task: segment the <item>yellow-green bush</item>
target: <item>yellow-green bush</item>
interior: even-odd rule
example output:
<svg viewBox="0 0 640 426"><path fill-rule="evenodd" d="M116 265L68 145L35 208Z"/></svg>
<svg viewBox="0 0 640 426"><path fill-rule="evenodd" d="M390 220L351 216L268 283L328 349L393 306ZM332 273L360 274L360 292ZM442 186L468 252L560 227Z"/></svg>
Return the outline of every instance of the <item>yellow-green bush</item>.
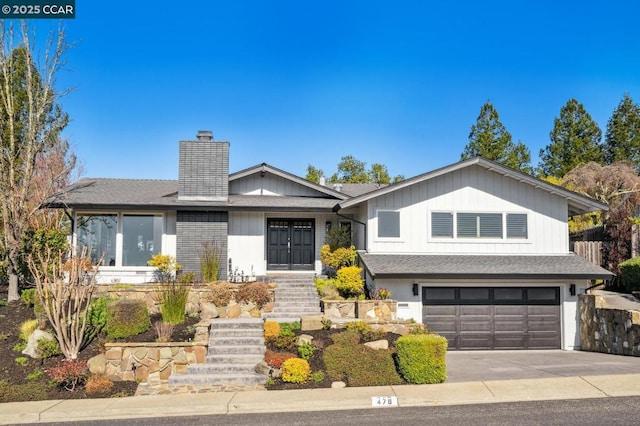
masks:
<svg viewBox="0 0 640 426"><path fill-rule="evenodd" d="M332 251L329 245L326 244L321 247L320 255L322 264L328 267L336 269L352 265L354 265L357 252L354 246L348 247L340 247Z"/></svg>
<svg viewBox="0 0 640 426"><path fill-rule="evenodd" d="M336 288L342 297L349 298L357 298L364 294L364 283L361 275L362 273L362 268L355 266L349 266L340 269L337 271L336 284Z"/></svg>
<svg viewBox="0 0 640 426"><path fill-rule="evenodd" d="M446 363L447 339L441 336L434 334L402 335L396 342L398 367L402 375L407 382L417 384L423 384L440 383L446 381Z"/></svg>
<svg viewBox="0 0 640 426"><path fill-rule="evenodd" d="M266 339L270 338L274 338L278 336L280 333L281 328L280 327L279 323L275 321L265 321L264 324L264 336Z"/></svg>
<svg viewBox="0 0 640 426"><path fill-rule="evenodd" d="M38 320L36 319L32 319L34 320L27 320L23 322L20 326L19 333L21 339L26 342L31 334L36 330L38 324Z"/></svg>
<svg viewBox="0 0 640 426"><path fill-rule="evenodd" d="M311 371L308 361L300 358L290 358L283 362L282 367L282 379L284 382L295 383L303 383L307 381L310 377Z"/></svg>
<svg viewBox="0 0 640 426"><path fill-rule="evenodd" d="M316 289L320 298L326 299L333 300L340 298L340 296L336 288L336 279L329 279L315 278L314 280Z"/></svg>

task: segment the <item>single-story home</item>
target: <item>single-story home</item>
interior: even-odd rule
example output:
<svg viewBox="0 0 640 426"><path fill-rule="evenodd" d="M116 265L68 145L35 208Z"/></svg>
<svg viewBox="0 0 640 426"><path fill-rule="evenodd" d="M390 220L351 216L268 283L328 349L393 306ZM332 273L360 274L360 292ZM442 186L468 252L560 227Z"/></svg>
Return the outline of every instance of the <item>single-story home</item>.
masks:
<svg viewBox="0 0 640 426"><path fill-rule="evenodd" d="M199 272L203 244L215 245L222 254L221 278L238 275L259 277L274 274L321 274L320 249L328 229L337 226L349 226L369 288L387 287L398 302L398 318L413 319L446 336L454 349L491 349L578 348L579 342L577 295L597 279L610 279L612 274L570 252L567 219L572 215L607 209L605 204L479 157L450 165L391 185L316 184L265 163L228 174L229 142L214 141L211 131L199 131L196 140L179 142L179 180L83 178L49 203L52 207L65 208L73 221L73 245L78 249L86 247L94 259L105 257L98 278L100 282L144 283L153 280L153 270L146 263L155 253L172 254L186 271Z"/></svg>

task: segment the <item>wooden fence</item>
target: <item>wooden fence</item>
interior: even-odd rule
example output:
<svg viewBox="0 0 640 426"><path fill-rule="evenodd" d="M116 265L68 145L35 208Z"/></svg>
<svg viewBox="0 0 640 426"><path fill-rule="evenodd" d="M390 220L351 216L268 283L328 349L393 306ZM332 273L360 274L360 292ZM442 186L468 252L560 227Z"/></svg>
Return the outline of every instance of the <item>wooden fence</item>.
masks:
<svg viewBox="0 0 640 426"><path fill-rule="evenodd" d="M602 241L574 241L573 244L573 251L578 255L586 259L590 262L597 265L602 266L603 264L603 257L602 253L603 243Z"/></svg>

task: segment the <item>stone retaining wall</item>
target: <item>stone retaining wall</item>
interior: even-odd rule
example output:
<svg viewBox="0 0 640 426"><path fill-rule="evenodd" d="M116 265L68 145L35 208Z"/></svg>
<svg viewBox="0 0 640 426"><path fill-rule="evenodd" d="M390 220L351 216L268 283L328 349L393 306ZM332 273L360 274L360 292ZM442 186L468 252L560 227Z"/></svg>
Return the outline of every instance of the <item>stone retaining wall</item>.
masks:
<svg viewBox="0 0 640 426"><path fill-rule="evenodd" d="M113 380L120 380L135 381L143 383L154 382L167 379L173 372L186 372L188 365L204 363L208 345L204 342L188 342L184 343L105 343L106 353L93 358L89 363L92 374L105 374Z"/></svg>
<svg viewBox="0 0 640 426"><path fill-rule="evenodd" d="M158 295L158 284L133 285L121 284L110 285L97 285L96 296L100 296L107 295L113 299L144 300L151 314L159 313L159 305L157 301ZM273 310L274 292L275 285L269 284L269 289L271 296L271 302L266 304L261 310L256 310L255 305L243 303L239 304L232 300L226 307L218 307L218 317L225 318L229 312L229 317L248 317L246 316L260 317L261 312L270 312ZM191 288L186 308L186 312L199 312L203 303L207 303L208 297L211 292L209 285L195 284ZM239 284L231 283L232 292L237 292L239 286L246 283Z"/></svg>
<svg viewBox="0 0 640 426"><path fill-rule="evenodd" d="M581 350L614 354L640 356L640 310L613 307L611 303L607 303L607 298L623 297L609 295L595 294L579 295L580 329L580 338Z"/></svg>
<svg viewBox="0 0 640 426"><path fill-rule="evenodd" d="M355 301L333 300L322 300L321 305L325 316L330 319L344 319L355 318L370 321L394 321L397 317L397 301L389 299L385 300L359 300Z"/></svg>

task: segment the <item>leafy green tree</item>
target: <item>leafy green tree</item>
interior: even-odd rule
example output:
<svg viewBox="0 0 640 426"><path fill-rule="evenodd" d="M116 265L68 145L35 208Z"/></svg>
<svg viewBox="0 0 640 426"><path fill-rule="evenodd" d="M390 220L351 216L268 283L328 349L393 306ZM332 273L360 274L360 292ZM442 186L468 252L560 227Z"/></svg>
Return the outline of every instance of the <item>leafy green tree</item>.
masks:
<svg viewBox="0 0 640 426"><path fill-rule="evenodd" d="M469 137L469 142L461 155L461 159L464 160L479 156L495 161L509 167L525 172L530 172L530 153L527 147L520 141L514 144L512 140L512 137L500 120L498 112L489 100L481 108L476 124L472 125Z"/></svg>
<svg viewBox="0 0 640 426"><path fill-rule="evenodd" d="M20 26L21 40L13 40L13 24L9 21L0 21L0 116L0 219L2 223L2 232L0 236L0 250L9 278L8 300L18 300L18 283L21 252L29 224L38 213L40 204L55 192L55 187L37 188L41 170L38 163L55 151L66 147L60 136L61 131L67 126L68 118L58 103L59 94L55 90L55 78L62 64L63 56L67 48L63 31L59 30L52 38L43 60L33 57L34 51L26 21L22 21Z"/></svg>
<svg viewBox="0 0 640 426"><path fill-rule="evenodd" d="M640 106L634 103L629 95L625 94L618 106L617 106L608 122L605 136L604 151L604 155L606 164L611 164L620 161L630 161L633 165L636 171L640 171Z"/></svg>
<svg viewBox="0 0 640 426"><path fill-rule="evenodd" d="M541 175L548 176L562 177L577 166L591 161L602 164L604 160L604 154L601 144L602 133L596 122L592 118L581 103L575 99L571 99L560 109L560 116L555 118L554 127L550 134L551 143L541 150L539 155L541 160L539 167Z"/></svg>
<svg viewBox="0 0 640 426"><path fill-rule="evenodd" d="M370 183L370 177L366 170L366 163L356 159L354 156L348 155L342 157L340 162L338 163L337 172L333 174L329 180L334 183Z"/></svg>
<svg viewBox="0 0 640 426"><path fill-rule="evenodd" d="M377 163L372 164L368 173L370 182L381 184L390 184L391 180L387 167L384 164Z"/></svg>
<svg viewBox="0 0 640 426"><path fill-rule="evenodd" d="M320 178L324 176L324 172L320 169L317 168L310 164L308 164L307 169L307 173L305 177L305 179L317 184L320 182Z"/></svg>

